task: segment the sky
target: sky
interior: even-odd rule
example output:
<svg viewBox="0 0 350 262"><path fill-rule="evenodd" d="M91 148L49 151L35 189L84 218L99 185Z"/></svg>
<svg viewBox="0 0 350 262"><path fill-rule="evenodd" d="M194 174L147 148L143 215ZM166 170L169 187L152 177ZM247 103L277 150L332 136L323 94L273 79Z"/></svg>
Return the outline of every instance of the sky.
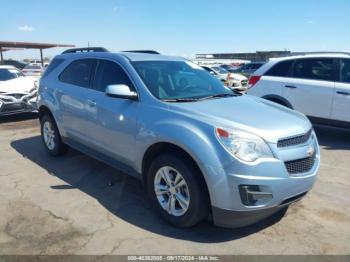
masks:
<svg viewBox="0 0 350 262"><path fill-rule="evenodd" d="M122 0L20 0L14 1L0 0L0 41L16 41L73 44L79 47L88 46L102 46L112 51L139 49L152 49L166 54L190 57L198 53L243 52L249 52L274 50L309 51L343 51L350 50L350 0L344 0L240 0ZM39 58L39 51L11 51L4 54L5 58ZM44 51L44 56L52 57L63 50L56 48Z"/></svg>

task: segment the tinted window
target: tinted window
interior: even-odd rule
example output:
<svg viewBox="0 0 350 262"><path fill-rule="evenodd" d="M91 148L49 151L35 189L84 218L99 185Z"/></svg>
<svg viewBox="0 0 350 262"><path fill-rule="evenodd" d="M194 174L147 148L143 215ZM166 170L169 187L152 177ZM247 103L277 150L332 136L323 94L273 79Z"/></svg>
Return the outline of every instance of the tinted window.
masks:
<svg viewBox="0 0 350 262"><path fill-rule="evenodd" d="M64 60L65 59L53 59L46 69L42 77L43 78L45 77L60 65Z"/></svg>
<svg viewBox="0 0 350 262"><path fill-rule="evenodd" d="M129 78L123 69L117 64L113 62L109 61L101 60L99 63L95 78L94 87L94 89L99 90L97 91L105 92L105 90L108 85L123 84L128 86L129 88L134 89L132 84Z"/></svg>
<svg viewBox="0 0 350 262"><path fill-rule="evenodd" d="M61 75L59 76L60 81L79 86L84 87L89 87L90 81L91 73L94 68L95 64L95 60L93 59L83 59L81 60L77 60L68 65Z"/></svg>
<svg viewBox="0 0 350 262"><path fill-rule="evenodd" d="M251 68L253 69L257 69L261 67L263 64L261 64L255 63L257 64L252 64Z"/></svg>
<svg viewBox="0 0 350 262"><path fill-rule="evenodd" d="M24 76L21 72L16 69L0 69L0 81L5 81L17 78L21 76Z"/></svg>
<svg viewBox="0 0 350 262"><path fill-rule="evenodd" d="M288 60L280 62L275 65L269 70L267 72L265 75L269 76L286 77L290 74L289 73L291 66L293 62L293 60Z"/></svg>
<svg viewBox="0 0 350 262"><path fill-rule="evenodd" d="M293 72L293 76L297 78L299 78L321 80L333 81L333 72L334 70L333 59L323 58L317 58L313 59L299 59L295 61Z"/></svg>
<svg viewBox="0 0 350 262"><path fill-rule="evenodd" d="M134 67L144 82L147 87L154 96L160 99L197 99L219 94L232 94L232 91L224 86L217 78L213 76L200 66L188 61L139 61L132 63Z"/></svg>
<svg viewBox="0 0 350 262"><path fill-rule="evenodd" d="M341 82L350 83L350 59L343 59L345 60L341 60L340 70L341 78Z"/></svg>

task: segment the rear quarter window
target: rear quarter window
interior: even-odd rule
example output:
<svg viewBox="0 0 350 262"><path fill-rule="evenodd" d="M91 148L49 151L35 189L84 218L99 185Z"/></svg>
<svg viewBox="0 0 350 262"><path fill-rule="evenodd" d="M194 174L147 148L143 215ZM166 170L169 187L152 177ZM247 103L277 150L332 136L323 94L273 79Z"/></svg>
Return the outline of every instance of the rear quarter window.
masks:
<svg viewBox="0 0 350 262"><path fill-rule="evenodd" d="M45 71L42 77L43 78L47 77L47 76L61 64L65 61L64 59L60 59L56 58L57 59L53 59L48 66Z"/></svg>
<svg viewBox="0 0 350 262"><path fill-rule="evenodd" d="M91 76L96 64L96 63L95 59L81 59L75 61L68 65L60 75L59 78L60 81L66 83L82 87L86 87L87 88L90 86Z"/></svg>
<svg viewBox="0 0 350 262"><path fill-rule="evenodd" d="M287 61L283 61L279 62L276 64L265 73L265 75L270 76L283 77L287 77L290 75L291 67L293 63L293 60L285 60Z"/></svg>

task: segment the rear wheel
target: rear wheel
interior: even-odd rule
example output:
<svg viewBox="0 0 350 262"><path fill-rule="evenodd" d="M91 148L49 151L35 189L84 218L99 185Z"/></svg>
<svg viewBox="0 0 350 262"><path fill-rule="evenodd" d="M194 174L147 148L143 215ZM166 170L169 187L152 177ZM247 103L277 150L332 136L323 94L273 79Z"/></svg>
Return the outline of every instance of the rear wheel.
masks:
<svg viewBox="0 0 350 262"><path fill-rule="evenodd" d="M180 156L167 154L157 157L152 163L148 173L147 182L148 193L152 204L155 209L165 220L178 227L189 227L194 225L207 218L210 208L208 195L202 175L194 166L192 162Z"/></svg>
<svg viewBox="0 0 350 262"><path fill-rule="evenodd" d="M49 115L44 115L41 119L41 137L44 145L46 149L51 155L56 156L64 154L67 150L67 146L63 143L57 127L55 122L51 116Z"/></svg>

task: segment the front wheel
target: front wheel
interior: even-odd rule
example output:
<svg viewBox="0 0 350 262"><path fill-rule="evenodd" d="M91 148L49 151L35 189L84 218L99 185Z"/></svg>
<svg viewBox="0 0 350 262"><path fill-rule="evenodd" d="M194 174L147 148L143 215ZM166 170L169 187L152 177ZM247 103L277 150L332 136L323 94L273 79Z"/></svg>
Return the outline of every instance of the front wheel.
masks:
<svg viewBox="0 0 350 262"><path fill-rule="evenodd" d="M173 155L163 155L156 158L151 165L148 173L147 182L147 186L148 192L152 205L162 218L174 225L178 227L189 227L194 225L205 219L208 215L210 206L209 199L204 180L198 168L195 168L193 163L184 157Z"/></svg>

